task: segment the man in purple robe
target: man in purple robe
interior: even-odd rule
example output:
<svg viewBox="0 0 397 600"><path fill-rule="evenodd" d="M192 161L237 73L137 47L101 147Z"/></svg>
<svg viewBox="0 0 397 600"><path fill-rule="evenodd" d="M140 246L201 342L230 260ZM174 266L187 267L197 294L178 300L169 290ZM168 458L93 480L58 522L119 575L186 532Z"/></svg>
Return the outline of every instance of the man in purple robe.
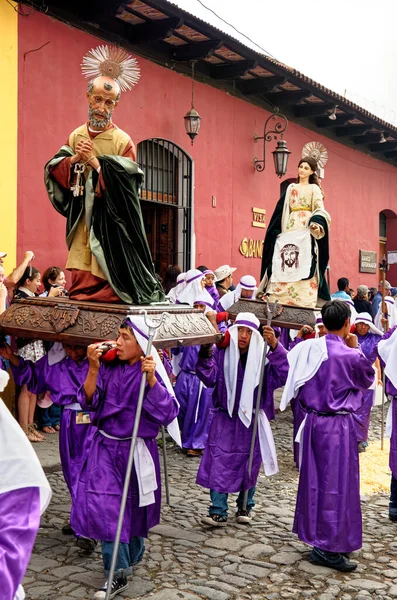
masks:
<svg viewBox="0 0 397 600"><path fill-rule="evenodd" d="M385 369L385 392L390 400L390 404L386 424L386 433L390 440L389 466L392 473L391 480L391 490L389 508L389 519L395 523L397 520L397 326L393 326L383 337L378 346L378 354Z"/></svg>
<svg viewBox="0 0 397 600"><path fill-rule="evenodd" d="M46 510L51 498L51 490L36 454L20 427L0 398L0 559L0 595L2 600L23 600L25 596L21 583L30 559L40 521L40 515ZM0 370L0 393L8 383L9 375L4 370Z"/></svg>
<svg viewBox="0 0 397 600"><path fill-rule="evenodd" d="M228 517L228 493L238 493L236 518L238 523L249 523L250 513L255 504L254 499L255 487L262 461L267 475L275 474L278 470L274 444L269 422L274 416L273 391L284 384L287 376L288 364L286 350L278 343L271 327L264 327L263 337L268 341L269 349L266 362L258 430L255 445L251 475L247 472L253 427L253 413L256 400L264 342L258 331L260 321L251 313L239 313L233 326L229 327L230 343L226 348L201 347L196 368L197 375L206 386L213 389L214 410L207 443L196 479L198 484L210 489L211 505L209 509L209 516L202 519L203 524L211 526L226 526ZM244 490L248 490L247 510L243 510Z"/></svg>
<svg viewBox="0 0 397 600"><path fill-rule="evenodd" d="M348 572L358 566L344 555L358 549L362 546L362 523L359 488L358 442L354 418L356 413L361 411L364 402L363 393L374 382L374 371L370 362L359 349L356 335L350 334L350 308L347 303L340 301L326 302L322 309L323 322L328 331L326 336L296 345L288 356L290 367L288 377L280 407L282 410L293 397L306 416L297 435L300 440L300 474L293 531L304 542L313 546L310 559L313 563Z"/></svg>
<svg viewBox="0 0 397 600"><path fill-rule="evenodd" d="M179 363L180 372L177 377L175 388L175 394L180 406L178 417L181 431L182 444L182 448L187 449L187 456L194 457L202 455L202 451L206 446L210 424L210 411L212 407L212 389L205 387L196 374L196 365L200 347L199 345L186 347L180 350L182 357Z"/></svg>
<svg viewBox="0 0 397 600"><path fill-rule="evenodd" d="M26 384L30 392L37 394L43 394L49 391L52 403L63 407L59 437L59 450L63 474L71 496L72 503L74 502L75 492L80 472L90 448L95 429L90 423L87 415L83 417L82 408L76 398L79 389L86 379L89 365L86 356L86 348L81 346L56 343L45 356L35 363L15 355L9 346L5 346L0 352L2 356L7 358L10 362L15 383L21 386ZM93 552L97 544L97 540L76 535L78 546L89 553ZM69 522L62 527L63 534L74 534Z"/></svg>
<svg viewBox="0 0 397 600"><path fill-rule="evenodd" d="M355 322L355 329L354 331L357 336L360 347L363 353L373 365L377 358L377 346L384 333L373 324L372 317L368 312L362 312L357 315ZM359 452L365 452L368 445L368 433L370 422L371 411L374 404L377 380L373 386L369 389L363 392L364 401L361 413L356 413L356 420L355 418L358 440L359 438ZM381 382L380 373L376 379Z"/></svg>
<svg viewBox="0 0 397 600"><path fill-rule="evenodd" d="M92 411L91 416L97 428L90 450L80 475L71 516L71 524L77 534L102 540L102 553L105 575L109 575L133 428L143 371L147 373L147 381L134 458L134 464L116 564L115 577L112 584L110 599L128 588L127 576L132 573L132 566L142 559L144 551L143 538L148 536L149 529L159 523L161 503L160 474L159 456L156 439L160 426L172 423L178 412L178 406L166 373L156 350L152 347L152 356L145 356L148 336L148 330L142 317L130 317L121 325L117 342L117 360L113 363L99 365L100 350L96 344L88 347L89 370L85 381L78 394L78 399L84 410ZM94 596L96 600L105 599L108 581Z"/></svg>

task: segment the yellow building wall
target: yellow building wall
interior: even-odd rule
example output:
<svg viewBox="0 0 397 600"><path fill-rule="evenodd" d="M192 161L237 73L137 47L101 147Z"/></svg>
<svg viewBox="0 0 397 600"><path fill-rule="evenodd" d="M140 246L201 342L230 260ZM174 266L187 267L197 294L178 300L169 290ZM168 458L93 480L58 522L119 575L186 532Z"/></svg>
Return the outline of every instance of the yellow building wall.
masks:
<svg viewBox="0 0 397 600"><path fill-rule="evenodd" d="M2 1L0 5L0 71L3 83L2 104L3 119L0 129L0 163L2 167L2 173L0 179L0 251L9 253L4 262L6 274L11 272L16 265L17 223L17 149L18 107L18 14L13 8L8 2Z"/></svg>

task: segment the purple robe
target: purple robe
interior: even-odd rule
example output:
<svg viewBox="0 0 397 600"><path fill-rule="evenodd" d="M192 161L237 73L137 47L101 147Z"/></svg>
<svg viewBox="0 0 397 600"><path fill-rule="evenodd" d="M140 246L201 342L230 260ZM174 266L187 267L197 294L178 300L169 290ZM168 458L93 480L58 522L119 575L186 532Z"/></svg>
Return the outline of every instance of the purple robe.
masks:
<svg viewBox="0 0 397 600"><path fill-rule="evenodd" d="M213 416L206 447L201 462L196 480L199 485L223 493L233 493L252 488L256 483L262 461L258 436L256 438L251 476L248 476L248 461L252 436L254 417L249 428L245 427L238 415L238 410L244 375L244 368L239 360L235 399L232 417L229 416L227 406L227 393L223 367L225 355L225 350L216 348L211 358L199 358L196 368L197 375L207 387L214 387L213 398L214 405ZM268 354L269 363L265 366L264 383L261 401L261 406L269 420L275 417L273 393L286 382L288 370L287 352L280 343L277 348ZM254 407L256 402L256 389L254 395Z"/></svg>
<svg viewBox="0 0 397 600"><path fill-rule="evenodd" d="M391 399L392 421L392 432L390 440L389 466L394 478L397 478L397 389L393 385L391 381L386 377L385 393L393 398ZM382 337L382 341L388 339L394 332L397 328L397 326L394 326ZM385 364L379 356L382 366Z"/></svg>
<svg viewBox="0 0 397 600"><path fill-rule="evenodd" d="M364 402L360 411L356 411L355 416L356 433L359 441L366 441L368 438L368 433L370 422L371 411L374 403L374 396L375 390L372 389L363 391L363 396ZM381 338L382 337L378 335L370 332L363 336L358 335L358 341L363 353L372 364L374 363L377 357L377 345Z"/></svg>
<svg viewBox="0 0 397 600"><path fill-rule="evenodd" d="M79 535L105 541L114 541L115 537L129 453L142 373L140 361L132 365L119 362L101 366L97 382L97 388L91 404L87 403L83 387L79 390L78 400L85 410L91 411L91 418L98 429L94 436L89 454L82 468L76 492L76 501L72 507L71 524L75 532ZM130 488L120 541L128 543L132 536L147 537L149 529L160 522L161 495L160 465L156 437L161 425L167 426L178 415L178 407L175 399L159 381L152 388L146 387L138 433L138 437L143 438L154 462L158 487L154 494L156 503L143 507L139 507L139 490L135 468L132 469ZM112 439L103 435L101 431L116 439Z"/></svg>
<svg viewBox="0 0 397 600"><path fill-rule="evenodd" d="M363 402L362 392L372 384L374 376L372 365L359 350L347 347L342 338L334 334L327 334L326 339L328 359L322 363L316 374L299 389L296 399L307 415L301 442L302 448L302 458L293 531L305 543L327 551L344 553L354 551L362 546L362 523L360 502L358 444L354 421L354 413L362 408Z"/></svg>
<svg viewBox="0 0 397 600"><path fill-rule="evenodd" d="M67 408L77 403L77 392L84 382L86 378L89 366L87 358L77 363L67 356L59 362L50 366L48 362L48 354L35 363L20 358L19 367L12 367L15 382L19 385L27 384L29 391L38 394L44 393L49 390L53 403L63 407L61 418L59 437L59 445L61 464L66 484L73 499L80 471L87 455L95 432L95 427L89 424L76 424L77 408Z"/></svg>
<svg viewBox="0 0 397 600"><path fill-rule="evenodd" d="M215 285L213 285L210 287L205 286L205 290L210 294L214 301L214 309L218 312L220 312L219 305L220 296L218 291Z"/></svg>
<svg viewBox="0 0 397 600"><path fill-rule="evenodd" d="M177 378L175 388L175 394L180 406L178 417L181 432L182 444L182 448L193 449L204 449L206 445L207 441L211 418L212 398L213 389L203 387L195 371L200 346L192 346L184 347L182 351L182 358L179 364L181 370Z"/></svg>
<svg viewBox="0 0 397 600"><path fill-rule="evenodd" d="M40 488L30 487L13 490L0 495L0 587L2 600L13 600L18 587L22 581L30 559L40 521Z"/></svg>

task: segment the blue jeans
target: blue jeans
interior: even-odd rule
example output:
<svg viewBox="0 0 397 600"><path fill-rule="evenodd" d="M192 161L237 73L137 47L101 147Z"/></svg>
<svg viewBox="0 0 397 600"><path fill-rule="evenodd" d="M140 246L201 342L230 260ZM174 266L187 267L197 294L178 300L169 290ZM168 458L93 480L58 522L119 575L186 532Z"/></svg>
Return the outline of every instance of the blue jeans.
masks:
<svg viewBox="0 0 397 600"><path fill-rule="evenodd" d="M37 407L38 413L38 418L39 426L41 429L46 426L53 427L56 425L59 425L61 416L61 408L57 405L53 404L49 407L44 409L40 407Z"/></svg>
<svg viewBox="0 0 397 600"><path fill-rule="evenodd" d="M129 543L124 543L120 542L118 552L115 571L115 579L126 577L132 573L132 567L141 561L145 552L144 539L141 537L136 536L131 538ZM105 576L109 576L114 545L114 542L102 541L102 554Z"/></svg>
<svg viewBox="0 0 397 600"><path fill-rule="evenodd" d="M392 474L391 479L390 496L389 509L389 513L394 516L397 516L397 481Z"/></svg>
<svg viewBox="0 0 397 600"><path fill-rule="evenodd" d="M228 494L215 491L216 490L210 490L210 495L212 504L209 508L209 515L215 514L218 515L227 516L228 512ZM256 488L255 486L248 490L247 510L251 510L255 506L255 502L253 498ZM242 509L244 498L244 491L240 491L236 503L238 509Z"/></svg>

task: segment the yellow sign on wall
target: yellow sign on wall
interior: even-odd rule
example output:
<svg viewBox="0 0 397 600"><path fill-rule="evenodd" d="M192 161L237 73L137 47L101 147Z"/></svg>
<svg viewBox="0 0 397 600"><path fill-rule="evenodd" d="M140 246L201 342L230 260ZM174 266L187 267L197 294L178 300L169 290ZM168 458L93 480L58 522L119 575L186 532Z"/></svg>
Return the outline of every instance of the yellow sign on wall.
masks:
<svg viewBox="0 0 397 600"><path fill-rule="evenodd" d="M248 258L262 258L263 248L263 244L264 244L263 240L255 240L247 238L243 238L240 245L239 250L242 255Z"/></svg>
<svg viewBox="0 0 397 600"><path fill-rule="evenodd" d="M252 225L253 227L266 228L266 211L265 209L253 207L252 209L253 213L253 218Z"/></svg>

